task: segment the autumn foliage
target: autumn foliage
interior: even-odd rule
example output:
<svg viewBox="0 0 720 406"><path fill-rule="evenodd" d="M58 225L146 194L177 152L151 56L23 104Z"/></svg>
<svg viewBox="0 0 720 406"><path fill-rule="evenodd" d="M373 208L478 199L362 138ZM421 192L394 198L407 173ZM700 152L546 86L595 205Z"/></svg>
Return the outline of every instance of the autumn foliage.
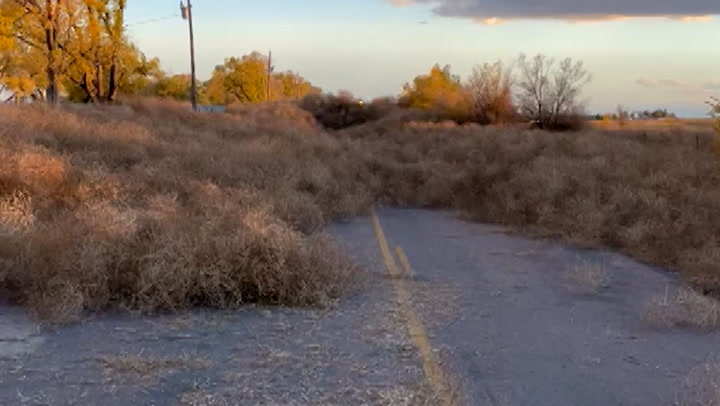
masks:
<svg viewBox="0 0 720 406"><path fill-rule="evenodd" d="M452 74L449 65L442 68L436 64L427 75L421 75L415 78L411 83L405 84L400 100L400 106L422 110L432 110L451 120L464 122L470 119L471 97L458 76Z"/></svg>
<svg viewBox="0 0 720 406"><path fill-rule="evenodd" d="M40 2L31 0L0 0L0 54L4 61L0 66L0 83L18 99L27 97L54 102L58 101L62 90L71 101L102 102L114 101L120 93L136 93L148 85L153 75L159 71L157 60L148 60L129 40L125 34L124 14L127 6L127 0L49 0Z"/></svg>

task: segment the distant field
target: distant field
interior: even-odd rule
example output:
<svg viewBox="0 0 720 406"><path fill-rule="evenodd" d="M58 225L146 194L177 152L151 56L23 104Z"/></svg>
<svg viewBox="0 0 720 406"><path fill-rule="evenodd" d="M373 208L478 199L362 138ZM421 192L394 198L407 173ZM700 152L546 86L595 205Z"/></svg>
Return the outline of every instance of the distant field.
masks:
<svg viewBox="0 0 720 406"><path fill-rule="evenodd" d="M358 272L320 232L329 221L365 213L374 204L458 210L473 220L520 226L584 246L609 248L651 263L679 270L686 280L707 292L720 294L720 248L717 244L720 226L716 203L720 201L720 167L712 145L710 120L643 122L576 133L550 133L513 126L409 125L392 116L339 131L324 131L307 112L287 103L231 108L229 114L194 113L181 104L141 100L124 109L76 106L69 110L0 105L0 289L15 293L15 300L31 307L44 317L57 320L74 319L87 310L126 308L147 311L203 306L226 307L256 301L294 305L320 305L347 292Z"/></svg>
<svg viewBox="0 0 720 406"><path fill-rule="evenodd" d="M592 121L591 124L593 127L610 130L635 130L658 131L671 131L692 134L708 134L713 132L714 119L678 119L656 120L629 120L622 124L617 121Z"/></svg>

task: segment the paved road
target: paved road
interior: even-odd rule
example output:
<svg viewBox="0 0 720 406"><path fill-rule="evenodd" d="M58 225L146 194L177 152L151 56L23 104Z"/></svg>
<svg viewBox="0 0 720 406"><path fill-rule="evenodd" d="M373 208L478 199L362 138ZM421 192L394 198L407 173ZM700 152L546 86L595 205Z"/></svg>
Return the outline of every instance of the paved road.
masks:
<svg viewBox="0 0 720 406"><path fill-rule="evenodd" d="M614 254L575 249L556 244L512 237L501 227L463 223L447 213L416 210L385 209L378 213L388 245L402 247L416 275L407 284L415 311L420 314L425 331L446 372L460 384L467 405L584 405L672 405L683 380L689 370L720 351L720 335L651 329L642 321L643 309L650 298L664 293L675 282L671 276ZM597 293L579 293L566 277L573 264L594 265L605 270L607 279ZM366 220L357 220L351 227L361 227Z"/></svg>
<svg viewBox="0 0 720 406"><path fill-rule="evenodd" d="M640 319L642 306L650 296L663 292L673 278L617 255L576 250L559 245L509 236L499 227L463 223L447 213L416 210L382 209L376 218L359 218L333 225L329 230L351 248L358 260L368 266L368 283L360 292L327 311L251 308L232 313L206 312L138 319L127 316L108 315L55 331L40 330L17 309L0 307L0 405L413 405L454 404L516 406L670 405L685 373L720 348L720 335L686 331L664 332L647 329ZM568 289L564 277L567 267L579 263L601 264L609 272L606 286L598 294L580 294ZM408 261L394 250L400 245Z"/></svg>

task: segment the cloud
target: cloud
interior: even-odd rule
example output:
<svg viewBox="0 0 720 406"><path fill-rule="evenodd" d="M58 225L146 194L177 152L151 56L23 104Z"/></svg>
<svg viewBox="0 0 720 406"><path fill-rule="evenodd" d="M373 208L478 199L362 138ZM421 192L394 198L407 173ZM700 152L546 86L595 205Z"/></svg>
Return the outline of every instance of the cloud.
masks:
<svg viewBox="0 0 720 406"><path fill-rule="evenodd" d="M647 79L639 79L635 82L639 85L645 87L658 87L658 83L655 81Z"/></svg>
<svg viewBox="0 0 720 406"><path fill-rule="evenodd" d="M715 15L720 14L720 0L687 0L683 1L671 0L529 0L388 0L393 4L401 6L418 5L432 5L434 13L440 16L466 18L487 24L499 24L507 20L524 19L556 19L577 22L591 22L645 17L666 18L687 22L706 21Z"/></svg>
<svg viewBox="0 0 720 406"><path fill-rule="evenodd" d="M657 80L647 79L637 79L635 83L640 86L647 88L652 88L662 90L673 93L682 92L680 93L697 96L704 96L714 91L720 90L720 82L710 81L703 84L694 84L672 79L661 79Z"/></svg>
<svg viewBox="0 0 720 406"><path fill-rule="evenodd" d="M702 86L703 89L715 91L720 90L720 82L716 81L711 81L704 83Z"/></svg>
<svg viewBox="0 0 720 406"><path fill-rule="evenodd" d="M659 85L667 87L683 88L692 87L690 84L683 82L671 79L662 79L658 81Z"/></svg>

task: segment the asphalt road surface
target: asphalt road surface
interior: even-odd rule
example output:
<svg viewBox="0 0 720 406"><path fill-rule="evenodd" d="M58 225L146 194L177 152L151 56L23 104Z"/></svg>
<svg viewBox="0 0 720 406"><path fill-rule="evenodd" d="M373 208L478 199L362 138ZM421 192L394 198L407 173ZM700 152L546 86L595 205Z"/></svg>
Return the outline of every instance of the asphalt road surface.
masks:
<svg viewBox="0 0 720 406"><path fill-rule="evenodd" d="M585 405L673 405L678 398L683 381L692 368L715 357L720 349L720 335L683 330L668 331L651 328L643 320L643 313L649 300L673 288L676 282L671 275L634 262L620 255L576 249L562 245L513 237L500 227L465 223L446 213L415 210L392 210L380 210L379 217L389 246L402 246L415 275L408 284L414 310L419 313L427 335L446 372L462 389L465 403L471 405ZM576 266L603 269L605 279L596 291L583 291L570 276ZM362 227L363 219L346 227Z"/></svg>
<svg viewBox="0 0 720 406"><path fill-rule="evenodd" d="M650 328L641 319L646 301L676 284L672 276L614 254L581 250L545 241L534 241L509 235L503 227L464 223L446 212L382 208L375 217L354 219L333 225L329 231L350 247L357 260L367 266L367 282L359 292L326 310L249 307L237 312L198 311L187 314L137 318L126 315L102 315L62 329L50 330L38 326L18 309L0 306L0 405L433 405L570 406L673 405L687 373L720 350L720 335L686 330L667 331ZM591 291L584 291L567 275L577 266L603 270L603 282Z"/></svg>

